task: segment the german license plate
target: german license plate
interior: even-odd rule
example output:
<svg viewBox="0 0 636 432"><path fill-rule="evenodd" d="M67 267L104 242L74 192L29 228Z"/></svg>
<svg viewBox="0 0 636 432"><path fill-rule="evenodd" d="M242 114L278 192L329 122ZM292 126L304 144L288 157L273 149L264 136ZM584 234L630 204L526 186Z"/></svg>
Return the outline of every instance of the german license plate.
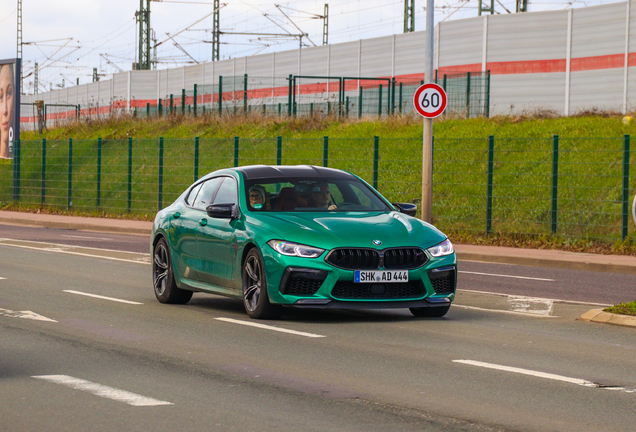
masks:
<svg viewBox="0 0 636 432"><path fill-rule="evenodd" d="M408 271L354 271L354 283L401 283L408 282Z"/></svg>

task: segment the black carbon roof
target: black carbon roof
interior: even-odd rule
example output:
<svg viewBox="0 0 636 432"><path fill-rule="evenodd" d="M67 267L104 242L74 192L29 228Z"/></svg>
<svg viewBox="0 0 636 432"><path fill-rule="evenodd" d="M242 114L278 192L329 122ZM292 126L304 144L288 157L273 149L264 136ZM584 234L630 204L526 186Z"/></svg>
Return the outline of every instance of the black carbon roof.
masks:
<svg viewBox="0 0 636 432"><path fill-rule="evenodd" d="M354 176L344 171L330 168L305 165L287 166L283 165L279 166L254 165L252 166L245 166L236 168L236 170L242 173L247 180L256 179L264 179L284 177L295 178L314 178L327 177L337 179L353 179Z"/></svg>

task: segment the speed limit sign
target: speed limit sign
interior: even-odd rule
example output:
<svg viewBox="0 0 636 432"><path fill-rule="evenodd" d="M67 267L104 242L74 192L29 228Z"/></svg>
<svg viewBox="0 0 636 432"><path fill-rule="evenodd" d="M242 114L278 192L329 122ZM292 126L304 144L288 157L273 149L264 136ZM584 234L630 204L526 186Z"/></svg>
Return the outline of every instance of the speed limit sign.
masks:
<svg viewBox="0 0 636 432"><path fill-rule="evenodd" d="M414 105L417 112L424 117L429 118L435 118L442 114L446 108L447 104L447 97L443 88L437 84L431 83L423 85L416 90L414 97Z"/></svg>

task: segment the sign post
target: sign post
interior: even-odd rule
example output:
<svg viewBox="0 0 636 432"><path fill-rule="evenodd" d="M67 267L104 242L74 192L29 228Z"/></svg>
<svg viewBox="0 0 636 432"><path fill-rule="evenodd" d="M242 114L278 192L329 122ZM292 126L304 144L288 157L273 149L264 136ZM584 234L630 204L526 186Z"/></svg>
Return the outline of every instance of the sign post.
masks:
<svg viewBox="0 0 636 432"><path fill-rule="evenodd" d="M423 165L422 176L422 189L421 216L422 220L430 223L432 219L432 182L433 168L432 164L433 150L433 119L425 116L423 124L423 150L422 161ZM432 79L434 66L433 62L434 46L434 0L427 0L426 13L426 35L425 58L425 83L432 83Z"/></svg>
<svg viewBox="0 0 636 432"><path fill-rule="evenodd" d="M415 93L413 102L416 110L424 119L423 165L422 180L422 203L421 207L422 215L422 220L430 223L432 218L432 184L433 168L432 164L433 154L433 135L432 126L433 118L437 117L443 113L447 105L447 97L443 88L434 83L427 83L418 88Z"/></svg>

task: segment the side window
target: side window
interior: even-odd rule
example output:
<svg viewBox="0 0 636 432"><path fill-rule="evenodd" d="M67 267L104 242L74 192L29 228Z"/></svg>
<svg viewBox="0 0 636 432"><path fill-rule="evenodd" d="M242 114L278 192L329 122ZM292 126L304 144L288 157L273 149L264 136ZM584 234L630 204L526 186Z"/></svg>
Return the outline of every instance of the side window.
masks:
<svg viewBox="0 0 636 432"><path fill-rule="evenodd" d="M193 207L201 210L205 210L207 206L212 203L212 199L216 190L221 182L223 181L223 177L217 177L204 182L195 200Z"/></svg>
<svg viewBox="0 0 636 432"><path fill-rule="evenodd" d="M202 182L191 189L185 201L186 201L187 204L192 205L194 202L196 198L197 194L201 188L203 184Z"/></svg>
<svg viewBox="0 0 636 432"><path fill-rule="evenodd" d="M237 204L237 185L235 180L231 178L226 177L217 194L214 200L214 204Z"/></svg>
<svg viewBox="0 0 636 432"><path fill-rule="evenodd" d="M352 184L352 189L355 194L357 197L360 204L366 207L371 208L373 207L370 198L361 190L356 186Z"/></svg>

